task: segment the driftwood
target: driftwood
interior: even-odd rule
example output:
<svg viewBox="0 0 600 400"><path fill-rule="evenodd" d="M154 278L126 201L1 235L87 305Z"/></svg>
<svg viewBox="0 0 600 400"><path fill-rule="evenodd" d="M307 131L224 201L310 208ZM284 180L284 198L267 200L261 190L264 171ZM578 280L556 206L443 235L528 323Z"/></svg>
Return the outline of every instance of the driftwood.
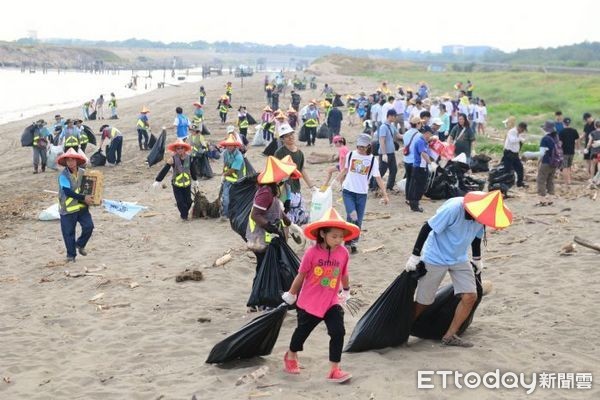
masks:
<svg viewBox="0 0 600 400"><path fill-rule="evenodd" d="M508 242L502 242L499 244L504 245L511 245L517 243L522 243L529 239L534 234L530 234L525 237L520 239Z"/></svg>
<svg viewBox="0 0 600 400"><path fill-rule="evenodd" d="M580 245L594 250L598 252L600 252L600 244L596 244L588 241L580 237L576 236L574 238L574 242Z"/></svg>
<svg viewBox="0 0 600 400"><path fill-rule="evenodd" d="M488 262L494 260L505 259L510 258L516 255L517 254L506 254L504 255L500 255L487 258L486 256L485 261Z"/></svg>
<svg viewBox="0 0 600 400"><path fill-rule="evenodd" d="M76 278L86 276L101 277L105 276L102 274L85 272L71 272L67 270L64 271L66 277Z"/></svg>
<svg viewBox="0 0 600 400"><path fill-rule="evenodd" d="M380 245L378 246L362 250L362 254L364 254L378 251L384 248L386 246L384 245Z"/></svg>
<svg viewBox="0 0 600 400"><path fill-rule="evenodd" d="M213 263L213 267L223 266L224 265L230 261L232 260L232 255L228 253L223 256L219 258Z"/></svg>
<svg viewBox="0 0 600 400"><path fill-rule="evenodd" d="M381 219L389 219L391 218L391 214L387 213L367 213L367 214L363 219L363 221L367 221Z"/></svg>
<svg viewBox="0 0 600 400"><path fill-rule="evenodd" d="M102 311L102 310L106 310L114 308L121 308L130 307L131 305L131 303L116 303L118 304L107 305L109 304L97 305L97 310Z"/></svg>
<svg viewBox="0 0 600 400"><path fill-rule="evenodd" d="M524 221L528 223L538 223L546 225L553 225L549 223L548 222L532 218L528 217L523 217Z"/></svg>

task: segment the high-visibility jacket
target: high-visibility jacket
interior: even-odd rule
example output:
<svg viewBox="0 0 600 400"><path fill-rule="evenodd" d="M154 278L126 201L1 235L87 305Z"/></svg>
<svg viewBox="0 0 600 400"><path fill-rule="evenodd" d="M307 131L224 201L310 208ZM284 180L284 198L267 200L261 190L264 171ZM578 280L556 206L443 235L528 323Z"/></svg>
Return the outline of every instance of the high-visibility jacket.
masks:
<svg viewBox="0 0 600 400"><path fill-rule="evenodd" d="M238 125L240 129L247 129L249 125L248 120L245 118L238 120Z"/></svg>
<svg viewBox="0 0 600 400"><path fill-rule="evenodd" d="M192 147L192 151L191 156L194 157L204 153L208 146L207 147L206 141L203 135L201 134L192 134L189 138L190 144Z"/></svg>
<svg viewBox="0 0 600 400"><path fill-rule="evenodd" d="M172 185L176 187L183 188L191 186L191 160L189 155L186 155L182 163L182 170L180 173L176 174L174 166L173 168ZM173 161L174 161L177 156L173 156Z"/></svg>
<svg viewBox="0 0 600 400"><path fill-rule="evenodd" d="M77 128L63 128L65 129L64 142L64 147L77 147L79 144L79 132L75 129Z"/></svg>
<svg viewBox="0 0 600 400"><path fill-rule="evenodd" d="M232 94L232 90L233 90L232 86L226 86L226 93L227 95L231 95Z"/></svg>
<svg viewBox="0 0 600 400"><path fill-rule="evenodd" d="M237 182L239 178L244 177L246 174L246 164L244 159L243 161L242 168L239 176L237 172L232 173L231 175L225 176L225 180L226 180L233 183L233 182ZM223 172L225 173L231 169L230 165L224 164ZM237 149L236 152L238 151Z"/></svg>
<svg viewBox="0 0 600 400"><path fill-rule="evenodd" d="M137 124L137 129L146 130L148 129L148 126L147 117L143 118L142 119L143 115L141 115L138 117Z"/></svg>
<svg viewBox="0 0 600 400"><path fill-rule="evenodd" d="M248 223L246 232L246 236L248 243L259 242L267 245L271 242L274 235L267 232L262 228L258 226L251 216L251 212L248 218ZM264 216L268 221L274 221L280 219L282 210L281 203L278 198L273 198L271 205L267 210ZM283 224L281 221L281 226L283 229Z"/></svg>
<svg viewBox="0 0 600 400"><path fill-rule="evenodd" d="M63 215L75 213L86 207L85 203L79 203L79 201L66 195L60 185L60 177L65 176L70 180L70 188L76 193L80 193L85 170L81 168L78 168L77 177L72 174L68 168L65 168L59 176L59 213Z"/></svg>
<svg viewBox="0 0 600 400"><path fill-rule="evenodd" d="M228 107L227 105L222 103L219 107L219 112L222 113L227 114L228 112Z"/></svg>
<svg viewBox="0 0 600 400"><path fill-rule="evenodd" d="M79 137L79 142L81 145L89 143L89 138L87 134L83 131L81 131Z"/></svg>

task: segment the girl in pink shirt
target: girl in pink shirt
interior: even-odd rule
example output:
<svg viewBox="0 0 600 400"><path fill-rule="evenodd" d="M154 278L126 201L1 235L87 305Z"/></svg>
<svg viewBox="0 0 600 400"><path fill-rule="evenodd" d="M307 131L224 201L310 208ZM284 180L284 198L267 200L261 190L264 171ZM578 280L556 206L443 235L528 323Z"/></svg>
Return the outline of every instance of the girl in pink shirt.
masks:
<svg viewBox="0 0 600 400"><path fill-rule="evenodd" d="M328 175L324 184L326 186L330 183L331 178L336 171L339 172L344 170L345 166L346 157L349 151L348 147L346 145L346 140L340 135L335 135L332 140L335 146L338 150L338 164L334 166L327 168Z"/></svg>
<svg viewBox="0 0 600 400"><path fill-rule="evenodd" d="M322 219L307 225L304 230L306 237L317 242L314 246L310 247L304 255L298 273L289 290L282 295L283 300L290 305L297 301L297 315L298 325L292 336L289 349L284 356L284 370L291 374L300 374L297 352L302 351L304 343L312 331L321 321L325 321L330 338L329 347L329 359L331 366L327 379L331 382L342 383L351 379L351 374L340 369L340 364L345 332L343 318L344 312L340 302L344 304L350 297L348 268L349 254L343 243L358 236L360 231L358 227L343 220L332 207L325 214ZM340 287L344 289L339 296Z"/></svg>

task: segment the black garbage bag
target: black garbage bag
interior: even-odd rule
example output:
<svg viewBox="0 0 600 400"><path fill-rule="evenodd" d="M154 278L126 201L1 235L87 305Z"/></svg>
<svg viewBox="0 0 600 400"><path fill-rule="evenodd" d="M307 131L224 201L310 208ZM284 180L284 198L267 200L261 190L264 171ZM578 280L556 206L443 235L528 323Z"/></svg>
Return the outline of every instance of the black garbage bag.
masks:
<svg viewBox="0 0 600 400"><path fill-rule="evenodd" d="M267 156L266 157L274 155L278 148L278 139L273 139L265 148L263 151L263 155Z"/></svg>
<svg viewBox="0 0 600 400"><path fill-rule="evenodd" d="M419 338L440 340L448 329L454 316L455 311L460 301L460 297L454 295L454 289L452 283L441 288L437 291L434 303L429 306L414 322L412 327L411 334ZM478 298L469 316L462 325L457 333L458 335L462 335L472 322L474 314L482 298L483 291L481 281L481 274L476 274L475 276Z"/></svg>
<svg viewBox="0 0 600 400"><path fill-rule="evenodd" d="M483 191L485 184L485 180L478 179L471 176L464 176L459 182L459 188L465 192L476 191Z"/></svg>
<svg viewBox="0 0 600 400"><path fill-rule="evenodd" d="M257 123L257 122L253 116L248 113L246 113L246 118L248 122L249 125L256 125Z"/></svg>
<svg viewBox="0 0 600 400"><path fill-rule="evenodd" d="M340 95L335 95L333 102L333 106L338 107L343 107L344 105L340 97Z"/></svg>
<svg viewBox="0 0 600 400"><path fill-rule="evenodd" d="M317 138L321 139L325 139L329 138L329 129L326 123L322 123L317 132Z"/></svg>
<svg viewBox="0 0 600 400"><path fill-rule="evenodd" d="M416 271L403 271L363 315L356 325L344 350L346 352L358 352L401 345L407 341L410 334L414 311L414 295L418 281L426 272L424 265L420 263Z"/></svg>
<svg viewBox="0 0 600 400"><path fill-rule="evenodd" d="M25 128L21 136L21 146L24 147L29 147L33 146L33 143L35 132L39 130L39 126L35 124L31 124L31 125Z"/></svg>
<svg viewBox="0 0 600 400"><path fill-rule="evenodd" d="M97 118L97 111L93 111L90 115L89 113L88 120L96 120Z"/></svg>
<svg viewBox="0 0 600 400"><path fill-rule="evenodd" d="M489 171L488 178L488 185L500 184L504 184L510 189L515 183L516 179L514 170L503 165L504 164L500 164Z"/></svg>
<svg viewBox="0 0 600 400"><path fill-rule="evenodd" d="M429 182L425 195L432 200L442 200L463 195L465 193L459 188L458 177L452 168L438 168L434 177Z"/></svg>
<svg viewBox="0 0 600 400"><path fill-rule="evenodd" d="M83 125L83 132L88 138L89 143L96 146L97 144L97 140L92 130L89 126L85 125Z"/></svg>
<svg viewBox="0 0 600 400"><path fill-rule="evenodd" d="M149 153L147 157L147 162L149 167L153 166L163 160L166 146L165 147L166 137L166 130L163 130L160 135L152 149Z"/></svg>
<svg viewBox="0 0 600 400"><path fill-rule="evenodd" d="M470 170L470 166L468 164L456 161L449 161L447 165L446 165L444 169L454 174L459 179L463 176Z"/></svg>
<svg viewBox="0 0 600 400"><path fill-rule="evenodd" d="M488 184L488 191L500 190L503 196L506 197L510 188L509 186L503 183L495 183L493 184Z"/></svg>
<svg viewBox="0 0 600 400"><path fill-rule="evenodd" d="M192 163L192 167L194 170L198 179L203 178L211 179L214 175L210 162L206 153L203 153L194 158Z"/></svg>
<svg viewBox="0 0 600 400"><path fill-rule="evenodd" d="M471 171L475 173L478 172L485 172L489 171L489 162L492 158L484 154L478 154L474 156L473 156L471 160L470 165Z"/></svg>
<svg viewBox="0 0 600 400"><path fill-rule="evenodd" d="M281 295L290 288L293 281L297 274L300 265L300 261L284 240L276 237L272 239L267 248L265 255L254 280L251 293L247 303L248 307L257 306L275 307L281 303Z"/></svg>
<svg viewBox="0 0 600 400"><path fill-rule="evenodd" d="M307 142L309 138L308 136L309 136L306 130L304 125L302 125L298 135L298 140L301 142Z"/></svg>
<svg viewBox="0 0 600 400"><path fill-rule="evenodd" d="M201 134L205 136L211 135L210 131L209 130L206 126L207 125L203 123L202 125L202 129Z"/></svg>
<svg viewBox="0 0 600 400"><path fill-rule="evenodd" d="M157 141L157 139L155 135L151 133L150 136L148 143L148 148L151 150L153 148Z"/></svg>
<svg viewBox="0 0 600 400"><path fill-rule="evenodd" d="M244 160L246 171L245 175L255 175L257 172L253 166L250 162L248 158L244 157Z"/></svg>
<svg viewBox="0 0 600 400"><path fill-rule="evenodd" d="M240 359L245 359L260 356L269 355L272 351L277 339L288 308L286 303L282 303L276 308L262 314L255 318L236 332L232 334L214 346L205 362L208 363L223 363Z"/></svg>
<svg viewBox="0 0 600 400"><path fill-rule="evenodd" d="M90 162L93 167L102 166L106 165L107 159L107 158L103 153L101 149L99 149L94 153L92 154L90 158Z"/></svg>
<svg viewBox="0 0 600 400"><path fill-rule="evenodd" d="M257 178L258 174L254 174L250 175L247 175L231 185L229 196L229 216L231 228L237 233L246 241L246 231L249 217L253 203L255 194L258 189Z"/></svg>

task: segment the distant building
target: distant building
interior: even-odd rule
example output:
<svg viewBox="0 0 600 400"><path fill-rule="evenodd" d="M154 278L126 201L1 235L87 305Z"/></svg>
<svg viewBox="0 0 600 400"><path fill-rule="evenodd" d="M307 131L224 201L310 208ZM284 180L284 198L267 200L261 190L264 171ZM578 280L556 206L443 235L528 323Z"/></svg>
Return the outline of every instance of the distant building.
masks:
<svg viewBox="0 0 600 400"><path fill-rule="evenodd" d="M427 71L430 72L445 72L446 70L446 68L444 64L440 64L432 63L427 66Z"/></svg>
<svg viewBox="0 0 600 400"><path fill-rule="evenodd" d="M442 46L442 54L446 55L467 56L479 56L484 54L488 51L493 50L493 48L489 46L474 46L452 45Z"/></svg>

